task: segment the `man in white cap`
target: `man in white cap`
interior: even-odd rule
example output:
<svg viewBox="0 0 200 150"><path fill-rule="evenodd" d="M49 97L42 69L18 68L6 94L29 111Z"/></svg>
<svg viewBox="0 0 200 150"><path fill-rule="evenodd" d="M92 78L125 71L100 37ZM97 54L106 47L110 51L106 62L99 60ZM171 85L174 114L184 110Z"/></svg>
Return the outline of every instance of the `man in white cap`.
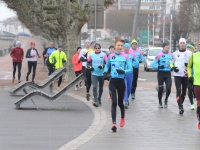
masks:
<svg viewBox="0 0 200 150"><path fill-rule="evenodd" d="M185 99L186 95L187 86L188 82L188 78L187 67L189 59L192 54L193 53L188 50L186 50L186 42L185 38L180 38L179 43L179 50L178 50L173 53L174 65L174 78L176 89L176 99L178 104L179 110L179 114L183 114L184 112L183 103Z"/></svg>
<svg viewBox="0 0 200 150"><path fill-rule="evenodd" d="M18 67L18 83L19 83L21 82L20 77L21 79L21 75L22 61L24 56L24 52L22 48L21 47L21 42L19 41L16 42L16 47L12 49L11 53L10 51L10 56L12 57L13 65L13 76L12 83L14 83L15 79L16 68Z"/></svg>
<svg viewBox="0 0 200 150"><path fill-rule="evenodd" d="M79 54L79 58L82 63L82 72L85 79L84 81L85 83L85 87L86 85L86 73L85 69L87 64L87 59L84 54L86 53L84 53L85 51L90 49L90 42L91 41L87 40L85 42L85 48L81 50Z"/></svg>

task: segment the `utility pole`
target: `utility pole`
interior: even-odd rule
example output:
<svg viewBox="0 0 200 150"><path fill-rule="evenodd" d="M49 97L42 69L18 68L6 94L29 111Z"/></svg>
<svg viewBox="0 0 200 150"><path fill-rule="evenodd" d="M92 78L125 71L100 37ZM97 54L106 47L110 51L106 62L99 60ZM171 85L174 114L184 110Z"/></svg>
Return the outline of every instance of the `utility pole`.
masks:
<svg viewBox="0 0 200 150"><path fill-rule="evenodd" d="M95 34L94 40L96 43L96 30L97 18L97 4L96 0L95 1L95 30L94 34Z"/></svg>
<svg viewBox="0 0 200 150"><path fill-rule="evenodd" d="M153 12L153 40L152 38L153 42L153 48L154 46L154 33L155 25L154 24L155 24L154 20L155 22L154 18L154 14Z"/></svg>
<svg viewBox="0 0 200 150"><path fill-rule="evenodd" d="M133 26L132 33L132 39L136 39L136 32L137 20L140 8L141 0L138 0L137 6L135 14Z"/></svg>
<svg viewBox="0 0 200 150"><path fill-rule="evenodd" d="M166 10L164 10L163 15L163 43L165 39L165 21L166 17L165 19L166 15Z"/></svg>

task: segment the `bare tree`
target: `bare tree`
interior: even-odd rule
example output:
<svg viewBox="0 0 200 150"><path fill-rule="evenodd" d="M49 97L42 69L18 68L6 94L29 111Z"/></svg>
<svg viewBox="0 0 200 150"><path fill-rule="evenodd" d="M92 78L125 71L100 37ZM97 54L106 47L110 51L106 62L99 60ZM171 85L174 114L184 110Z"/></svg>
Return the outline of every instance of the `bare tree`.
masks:
<svg viewBox="0 0 200 150"><path fill-rule="evenodd" d="M78 36L81 29L84 24L88 21L91 10L89 4L88 0L0 0L5 2L9 8L14 10L17 14L19 19L30 31L36 35L40 35L50 40L63 44L65 51L68 57L68 64L67 66L70 79L73 77L72 65L71 60L74 53L75 49L78 45ZM115 2L113 0L104 0L105 7L107 7Z"/></svg>

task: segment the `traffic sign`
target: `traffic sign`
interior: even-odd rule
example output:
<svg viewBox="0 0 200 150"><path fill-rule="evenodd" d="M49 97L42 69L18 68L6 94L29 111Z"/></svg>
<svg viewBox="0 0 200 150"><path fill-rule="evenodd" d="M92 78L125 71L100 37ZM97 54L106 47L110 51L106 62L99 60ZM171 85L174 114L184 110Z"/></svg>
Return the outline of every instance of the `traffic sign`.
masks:
<svg viewBox="0 0 200 150"><path fill-rule="evenodd" d="M140 42L145 43L149 42L148 41L148 30L141 30L140 33ZM150 39L151 35L150 37L151 34L149 32L149 41Z"/></svg>

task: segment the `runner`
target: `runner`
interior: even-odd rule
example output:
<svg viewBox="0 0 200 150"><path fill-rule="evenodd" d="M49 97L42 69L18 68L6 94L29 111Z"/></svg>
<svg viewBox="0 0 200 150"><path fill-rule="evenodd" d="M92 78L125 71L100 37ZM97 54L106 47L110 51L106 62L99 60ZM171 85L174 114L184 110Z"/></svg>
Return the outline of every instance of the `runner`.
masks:
<svg viewBox="0 0 200 150"><path fill-rule="evenodd" d="M168 98L171 92L172 81L171 78L171 71L173 67L172 60L172 56L173 54L169 52L170 47L169 42L168 43L167 41L162 44L163 50L163 51L158 54L152 64L152 67L158 70L157 76L158 84L158 99L159 101L158 108L163 108L162 98L163 92L164 82L166 86L166 96L164 102L164 108L167 108L168 106Z"/></svg>
<svg viewBox="0 0 200 150"><path fill-rule="evenodd" d="M86 81L87 79L86 84L87 82L86 89L86 98L89 102L90 98L90 94L89 93L91 85L91 71L90 66L92 65L87 63L86 70ZM93 41L92 43L91 41L90 48L90 49L85 51L84 54L85 57L88 58L90 54L94 53L94 47L96 43ZM89 68L87 68L88 65Z"/></svg>
<svg viewBox="0 0 200 150"><path fill-rule="evenodd" d="M84 55L84 52L89 50L90 46L90 42L91 41L87 40L85 42L85 49L82 49L79 54L79 58L82 63L82 72L85 79L84 78L85 86L87 85L86 77L86 73L87 59Z"/></svg>
<svg viewBox="0 0 200 150"><path fill-rule="evenodd" d="M188 79L190 83L194 85L194 91L197 101L197 111L198 127L199 131L200 129L200 52L199 52L192 54L192 55L189 60L188 67L188 78L190 79ZM193 77L192 75L193 73Z"/></svg>
<svg viewBox="0 0 200 150"><path fill-rule="evenodd" d="M188 81L188 95L191 105L190 109L192 110L196 109L195 108L193 100L195 98L194 89L193 83ZM189 44L187 46L187 50L192 51L190 52L194 53L194 46L193 46Z"/></svg>
<svg viewBox="0 0 200 150"><path fill-rule="evenodd" d="M137 48L137 44L138 44L136 40L134 38L131 43L131 47L130 51L132 51L137 57L139 62L140 63L144 62L144 58L142 52L138 49ZM135 92L137 87L137 83L139 72L139 64L138 65L134 67L133 71L134 79L132 83L131 96L132 99L135 99Z"/></svg>
<svg viewBox="0 0 200 150"><path fill-rule="evenodd" d="M10 51L10 56L12 57L13 65L13 76L12 83L16 82L15 81L15 77L16 69L18 66L18 83L22 82L21 81L20 79L21 77L21 73L22 63L24 55L24 52L22 48L21 47L21 42L19 41L16 42L16 47L12 49L11 53Z"/></svg>
<svg viewBox="0 0 200 150"><path fill-rule="evenodd" d="M186 95L186 93L188 82L187 66L189 59L189 58L192 54L193 53L187 50L186 49L186 40L183 38L182 37L179 41L180 50L177 51L173 53L174 65L174 78L176 89L176 99L178 104L179 110L179 114L183 114L184 112L183 103L185 99Z"/></svg>
<svg viewBox="0 0 200 150"><path fill-rule="evenodd" d="M113 124L111 130L112 128L113 132L116 132L117 129L116 124L116 113L117 101L118 103L119 108L120 106L121 114L120 127L123 127L125 123L125 110L123 102L124 95L125 89L125 83L124 81L125 73L131 72L132 68L131 62L128 57L127 55L124 55L121 53L123 48L124 40L123 41L120 37L116 37L115 40L115 53L111 54L108 59L104 70L104 76L107 76L108 71L111 66L111 79L109 83L109 88L112 101L111 112L112 116L112 120ZM125 65L127 65L127 70L125 69ZM118 97L117 95L118 92Z"/></svg>
<svg viewBox="0 0 200 150"><path fill-rule="evenodd" d="M125 76L125 81L126 89L124 97L124 105L127 110L129 105L129 101L128 99L130 95L131 91L132 83L134 79L133 70L134 66L138 65L138 63L139 63L137 58L134 53L129 50L130 49L130 45L129 43L125 43L124 46L124 50L123 54L125 55L129 55L128 56L132 63L131 71L126 73Z"/></svg>
<svg viewBox="0 0 200 150"><path fill-rule="evenodd" d="M98 107L98 106L102 106L101 100L102 92L103 94L104 77L103 75L104 69L103 69L105 65L107 58L106 54L102 52L101 51L101 45L97 43L96 42L94 49L95 47L95 52L88 56L88 62L91 63L90 69L92 72L91 80L92 80L93 87L93 91L94 101L93 106ZM97 94L97 86L99 83L99 90Z"/></svg>
<svg viewBox="0 0 200 150"><path fill-rule="evenodd" d="M28 81L28 78L31 72L31 71L33 67L32 82L34 83L35 74L37 65L37 58L41 58L38 53L37 49L35 49L35 43L33 42L30 43L31 48L27 50L26 57L28 60L28 73L27 71L26 81Z"/></svg>
<svg viewBox="0 0 200 150"><path fill-rule="evenodd" d="M65 67L62 65L67 62L67 58L65 52L63 52L63 48L62 45L58 45L58 50L57 50L53 52L52 53L49 58L50 65L51 63L53 67L54 65L55 67L56 70L60 68L61 68ZM60 90L60 86L62 82L62 75L59 79L57 88L58 92Z"/></svg>
<svg viewBox="0 0 200 150"><path fill-rule="evenodd" d="M109 54L107 56L108 58L110 54L114 53L114 49L115 50L113 45L112 44L109 48ZM104 79L109 81L111 79L107 78L109 77L109 75ZM108 96L108 99L111 99L110 93ZM110 70L111 71L109 68L108 74L110 74ZM108 88L109 90L109 87Z"/></svg>
<svg viewBox="0 0 200 150"><path fill-rule="evenodd" d="M50 42L50 47L46 48L46 49L43 53L43 55L46 59L46 64L48 68L48 75L51 75L54 71L53 65L49 62L49 58L51 54L55 51L56 51L56 47L55 49L54 44L53 42Z"/></svg>
<svg viewBox="0 0 200 150"><path fill-rule="evenodd" d="M77 51L72 58L72 63L74 66L74 71L77 78L82 72L82 63L79 58L80 50L81 52L81 47L79 47L78 46ZM78 87L78 83L75 87L75 90L78 90L79 87L82 88L81 83L80 81L79 85Z"/></svg>

